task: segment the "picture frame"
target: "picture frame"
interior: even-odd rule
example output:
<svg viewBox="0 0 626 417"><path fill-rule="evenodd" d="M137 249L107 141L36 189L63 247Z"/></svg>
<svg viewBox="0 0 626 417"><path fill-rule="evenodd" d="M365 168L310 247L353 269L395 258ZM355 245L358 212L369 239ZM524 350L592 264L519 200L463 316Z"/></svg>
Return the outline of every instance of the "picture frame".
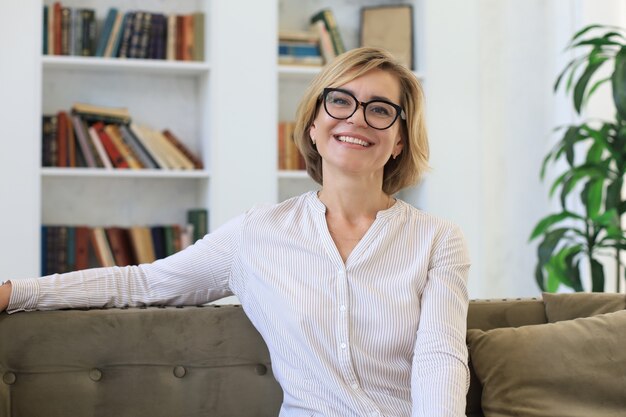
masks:
<svg viewBox="0 0 626 417"><path fill-rule="evenodd" d="M402 4L400 5L366 6L361 8L361 12L359 36L361 46L379 47L388 51L411 70L414 70L414 28L413 9L412 5Z"/></svg>

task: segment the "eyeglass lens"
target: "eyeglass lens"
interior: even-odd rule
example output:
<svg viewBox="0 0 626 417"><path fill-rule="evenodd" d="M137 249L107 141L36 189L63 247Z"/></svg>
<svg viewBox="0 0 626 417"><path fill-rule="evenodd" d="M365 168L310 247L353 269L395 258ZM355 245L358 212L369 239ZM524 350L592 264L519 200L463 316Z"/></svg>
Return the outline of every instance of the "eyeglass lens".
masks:
<svg viewBox="0 0 626 417"><path fill-rule="evenodd" d="M327 112L331 117L338 119L346 119L352 116L357 110L360 103L355 97L348 93L341 91L331 90L326 93L324 105ZM382 101L374 100L364 104L364 114L366 123L372 127L378 129L385 129L391 126L397 118L398 111L392 104Z"/></svg>

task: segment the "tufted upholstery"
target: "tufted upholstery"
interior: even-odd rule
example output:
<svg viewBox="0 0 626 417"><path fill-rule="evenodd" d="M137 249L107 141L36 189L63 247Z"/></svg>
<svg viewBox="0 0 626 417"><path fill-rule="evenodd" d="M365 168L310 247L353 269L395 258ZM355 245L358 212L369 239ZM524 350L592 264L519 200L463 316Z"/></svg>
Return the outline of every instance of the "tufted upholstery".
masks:
<svg viewBox="0 0 626 417"><path fill-rule="evenodd" d="M266 346L239 306L205 306L205 307L81 310L22 313L12 315L0 314L0 417L89 417L93 416L164 417L274 417L278 414L282 393L272 374L269 355ZM470 303L468 328L487 329L547 323L544 301L533 299L512 300L475 300ZM483 417L480 403L481 387L472 370L467 409L467 417Z"/></svg>

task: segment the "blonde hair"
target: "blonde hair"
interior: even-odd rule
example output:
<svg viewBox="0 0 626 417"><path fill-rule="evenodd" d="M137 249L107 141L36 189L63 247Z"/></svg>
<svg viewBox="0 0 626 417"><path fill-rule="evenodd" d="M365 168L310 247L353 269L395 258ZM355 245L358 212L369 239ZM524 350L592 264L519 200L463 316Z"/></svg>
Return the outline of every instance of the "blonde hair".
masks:
<svg viewBox="0 0 626 417"><path fill-rule="evenodd" d="M327 65L313 80L306 90L297 110L295 127L293 134L296 145L305 159L308 174L321 185L323 181L322 166L322 159L310 137L309 130L320 108L323 89L327 87L338 87L357 78L374 69L386 71L395 76L400 83L401 97L400 105L406 114L406 120L398 119L397 123L401 123L400 131L404 146L402 152L394 159L389 159L384 168L383 183L383 191L388 194L393 194L404 188L418 183L422 176L429 168L428 163L429 151L424 112L424 96L420 82L410 70L396 60L391 54L380 48L364 47L351 50L339 56Z"/></svg>

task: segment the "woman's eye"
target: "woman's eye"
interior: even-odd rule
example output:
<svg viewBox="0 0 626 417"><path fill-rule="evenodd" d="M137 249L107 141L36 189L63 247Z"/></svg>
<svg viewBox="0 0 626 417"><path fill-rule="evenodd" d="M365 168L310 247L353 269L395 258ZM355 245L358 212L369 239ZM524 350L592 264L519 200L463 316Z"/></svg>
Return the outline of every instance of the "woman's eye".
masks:
<svg viewBox="0 0 626 417"><path fill-rule="evenodd" d="M330 99L330 103L334 105L339 105L343 106L350 105L350 100L342 97L331 97Z"/></svg>
<svg viewBox="0 0 626 417"><path fill-rule="evenodd" d="M387 117L391 116L392 114L391 110L385 106L377 105L372 105L374 106L369 106L371 107L370 112L378 116L382 116Z"/></svg>

